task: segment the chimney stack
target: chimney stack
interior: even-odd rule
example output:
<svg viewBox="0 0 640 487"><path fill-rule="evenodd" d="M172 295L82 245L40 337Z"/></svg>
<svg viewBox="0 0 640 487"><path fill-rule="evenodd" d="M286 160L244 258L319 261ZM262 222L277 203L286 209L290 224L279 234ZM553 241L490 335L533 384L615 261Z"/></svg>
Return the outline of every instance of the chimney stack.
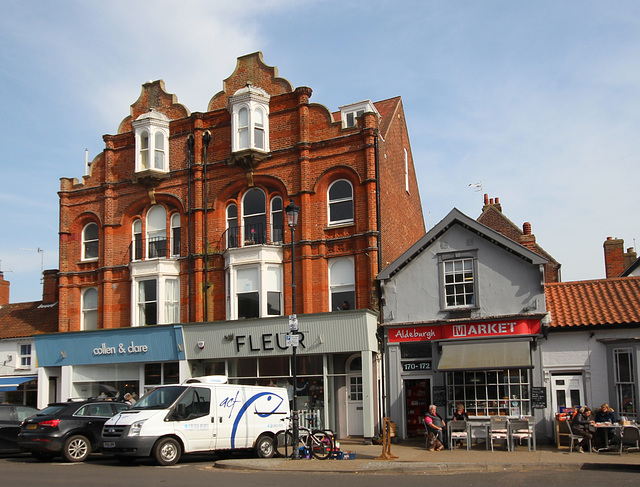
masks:
<svg viewBox="0 0 640 487"><path fill-rule="evenodd" d="M623 239L619 239L611 237L607 237L607 238L603 245L604 249L605 273L606 278L620 277L626 268L625 263L624 243Z"/></svg>
<svg viewBox="0 0 640 487"><path fill-rule="evenodd" d="M0 271L0 306L4 305L9 304L10 290L10 282L5 280L4 281L4 276L2 271Z"/></svg>
<svg viewBox="0 0 640 487"><path fill-rule="evenodd" d="M532 251L536 252L536 237L532 233L531 223L526 221L523 225L523 233L520 237L520 244Z"/></svg>
<svg viewBox="0 0 640 487"><path fill-rule="evenodd" d="M487 207L487 206L491 206L495 208L502 214L502 210L499 198L490 198L489 199L488 194L484 194L484 200L483 213Z"/></svg>
<svg viewBox="0 0 640 487"><path fill-rule="evenodd" d="M42 300L44 304L51 304L57 302L59 298L59 273L57 269L53 269L51 270L45 270L43 273L43 298Z"/></svg>

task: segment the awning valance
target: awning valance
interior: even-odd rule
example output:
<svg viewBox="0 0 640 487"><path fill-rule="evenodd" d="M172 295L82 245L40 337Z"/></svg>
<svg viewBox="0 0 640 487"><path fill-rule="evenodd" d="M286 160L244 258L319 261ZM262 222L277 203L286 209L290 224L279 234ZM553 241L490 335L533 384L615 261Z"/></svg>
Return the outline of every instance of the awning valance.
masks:
<svg viewBox="0 0 640 487"><path fill-rule="evenodd" d="M451 344L442 344L442 353L436 370L440 371L471 370L497 370L511 368L532 368L530 352L530 342L523 340L506 340L502 342Z"/></svg>
<svg viewBox="0 0 640 487"><path fill-rule="evenodd" d="M19 386L24 383L33 380L37 379L37 376L28 376L10 376L0 377L0 391L7 392L16 391Z"/></svg>

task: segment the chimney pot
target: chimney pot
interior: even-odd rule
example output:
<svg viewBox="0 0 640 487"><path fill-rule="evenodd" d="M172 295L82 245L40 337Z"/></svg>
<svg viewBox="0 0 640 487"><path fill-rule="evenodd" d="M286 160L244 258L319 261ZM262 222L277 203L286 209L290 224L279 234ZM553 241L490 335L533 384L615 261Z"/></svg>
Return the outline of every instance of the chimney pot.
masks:
<svg viewBox="0 0 640 487"><path fill-rule="evenodd" d="M523 225L523 233L526 235L531 235L531 231L532 231L530 222L525 222Z"/></svg>
<svg viewBox="0 0 640 487"><path fill-rule="evenodd" d="M489 195L485 193L484 196L484 205L487 205L489 201L488 196Z"/></svg>

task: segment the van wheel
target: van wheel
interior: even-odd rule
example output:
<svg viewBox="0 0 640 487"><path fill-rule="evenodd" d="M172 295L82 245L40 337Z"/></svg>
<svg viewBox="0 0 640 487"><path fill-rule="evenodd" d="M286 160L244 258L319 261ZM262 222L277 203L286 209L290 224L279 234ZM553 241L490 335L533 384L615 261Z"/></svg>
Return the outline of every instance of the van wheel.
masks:
<svg viewBox="0 0 640 487"><path fill-rule="evenodd" d="M165 466L170 466L176 464L179 460L182 452L180 443L175 438L164 438L157 442L154 448L153 453L154 458L158 465Z"/></svg>
<svg viewBox="0 0 640 487"><path fill-rule="evenodd" d="M272 437L268 435L263 435L258 438L256 443L255 448L256 453L259 458L273 458L275 451L274 442Z"/></svg>
<svg viewBox="0 0 640 487"><path fill-rule="evenodd" d="M69 462L82 462L88 457L91 452L91 446L89 440L85 437L81 435L74 435L67 439L64 444L62 450L62 454L65 460Z"/></svg>

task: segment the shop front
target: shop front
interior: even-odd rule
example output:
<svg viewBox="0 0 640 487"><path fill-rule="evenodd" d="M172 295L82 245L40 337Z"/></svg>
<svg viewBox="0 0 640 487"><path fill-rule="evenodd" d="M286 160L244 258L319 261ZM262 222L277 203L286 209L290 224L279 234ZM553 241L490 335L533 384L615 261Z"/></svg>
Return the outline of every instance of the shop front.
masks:
<svg viewBox="0 0 640 487"><path fill-rule="evenodd" d="M339 437L360 436L367 438L374 436L379 414L379 373L376 332L377 318L374 313L364 310L352 310L342 312L298 315L299 344L297 350L296 384L293 383L292 362L292 348L288 345L289 319L285 316L280 317L184 325L185 349L191 375L225 375L231 383L243 384L274 385L288 388L291 399L295 386L301 423L306 426L333 429Z"/></svg>
<svg viewBox="0 0 640 487"><path fill-rule="evenodd" d="M435 404L443 417L451 418L457 404L462 404L471 418L482 419L494 416L517 417L533 417L532 388L539 386L541 381L534 369L541 370L537 339L541 332L540 318L511 317L506 319L433 324L397 325L386 327L390 415L399 425L399 435L404 438L424 436L423 419L428 405Z"/></svg>
<svg viewBox="0 0 640 487"><path fill-rule="evenodd" d="M123 328L95 331L71 332L35 336L37 355L38 375L38 408L45 407L48 403L73 398L105 397L118 398L128 392L137 398L156 385L179 383L189 378L185 357L182 325Z"/></svg>

